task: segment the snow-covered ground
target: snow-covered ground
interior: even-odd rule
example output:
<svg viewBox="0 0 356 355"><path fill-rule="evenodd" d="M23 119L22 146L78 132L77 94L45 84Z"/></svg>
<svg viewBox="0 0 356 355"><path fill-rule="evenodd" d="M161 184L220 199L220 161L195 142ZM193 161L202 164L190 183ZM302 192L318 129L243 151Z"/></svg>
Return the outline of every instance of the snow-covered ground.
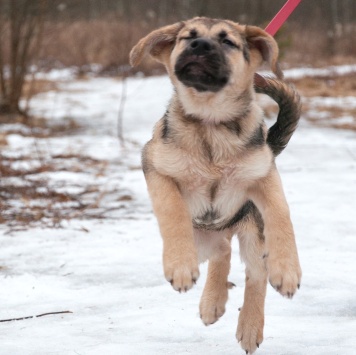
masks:
<svg viewBox="0 0 356 355"><path fill-rule="evenodd" d="M166 77L128 80L127 97L124 114L124 132L127 142L125 148L120 148L116 138L117 116L122 83L113 79L95 78L79 81L65 79L60 85L60 90L38 95L31 103L33 112L56 120L74 118L89 128L79 135L39 139L14 134L7 136L8 144L1 153L15 156L36 151L45 152L47 160L56 154L81 154L110 162L104 176L92 176L90 172L47 174L46 178L68 189L92 182L111 192L104 200L115 205L124 191L132 196L121 208L114 210L107 219L73 219L62 223L61 229L35 228L9 234L4 226L0 231L0 320L52 312L69 311L73 313L0 323L0 355L83 355L114 354L126 355L187 354L244 354L235 338L238 310L243 301L244 268L239 259L238 244L234 241L230 280L238 286L230 291L226 314L215 324L205 328L199 317L198 306L206 275L206 265L201 265L201 276L196 286L186 294L175 293L162 276L161 256L162 246L155 219L152 214L143 176L140 170L140 148L150 136L155 121L163 114L172 89ZM292 214L303 272L302 286L292 301L283 298L269 286L266 302L265 339L257 354L284 354L354 355L356 345L356 132L314 127L303 120L287 149L277 160ZM356 98L348 98L354 106Z"/></svg>

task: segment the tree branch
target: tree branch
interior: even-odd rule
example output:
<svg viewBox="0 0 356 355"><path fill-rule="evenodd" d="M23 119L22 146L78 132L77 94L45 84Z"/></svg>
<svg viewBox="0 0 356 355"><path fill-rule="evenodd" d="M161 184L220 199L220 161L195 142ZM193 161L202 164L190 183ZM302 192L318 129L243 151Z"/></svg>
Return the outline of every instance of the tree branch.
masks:
<svg viewBox="0 0 356 355"><path fill-rule="evenodd" d="M29 316L17 318L7 319L0 320L0 322L5 322L16 321L29 319L33 318L37 318L46 316L50 315L65 314L71 314L74 312L68 311L61 311L57 312L52 312L40 314L39 315Z"/></svg>

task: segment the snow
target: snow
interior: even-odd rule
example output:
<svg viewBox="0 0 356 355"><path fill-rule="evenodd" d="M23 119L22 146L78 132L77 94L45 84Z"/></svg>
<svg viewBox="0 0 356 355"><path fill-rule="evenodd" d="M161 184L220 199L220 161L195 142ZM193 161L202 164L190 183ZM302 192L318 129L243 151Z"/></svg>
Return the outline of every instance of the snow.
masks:
<svg viewBox="0 0 356 355"><path fill-rule="evenodd" d="M319 76L326 77L334 75L345 75L356 71L356 65L340 65L338 66L331 66L324 68L296 68L285 70L284 73L285 77L289 79L299 79L305 77L312 77Z"/></svg>
<svg viewBox="0 0 356 355"><path fill-rule="evenodd" d="M349 109L355 109L356 107L356 100L354 96L338 97L316 97L314 96L311 100L310 98L311 103L317 107L346 107Z"/></svg>
<svg viewBox="0 0 356 355"><path fill-rule="evenodd" d="M38 227L9 234L4 226L0 231L0 302L0 320L66 310L72 314L55 315L13 322L0 323L0 354L24 355L119 354L129 355L184 354L244 354L235 338L238 310L243 301L244 267L239 260L238 243L234 240L231 272L229 279L238 286L231 290L226 313L216 324L205 327L199 318L198 307L206 276L207 264L201 265L201 276L196 286L186 294L175 293L164 279L161 262L162 243L150 205L143 176L140 170L140 148L149 139L154 124L165 111L172 89L166 77L129 79L127 83L127 97L124 114L124 134L127 140L125 148L120 148L116 138L118 108L122 82L107 78L90 78L86 80L62 80L59 91L40 94L31 101L32 112L54 119L73 118L88 128L78 135L37 139L14 134L7 136L8 146L3 148L2 154L12 157L41 151L47 160L56 154L81 154L108 162L108 167L102 176L96 176L90 171L44 173L52 185L74 193L87 183L95 184L110 192L104 203L115 204L123 193L131 194L132 200L126 201L123 208L112 212L107 219L73 219L62 222L62 229ZM269 286L266 302L266 318L263 342L257 354L287 354L352 355L356 346L356 241L355 205L356 197L356 132L315 127L303 120L289 145L277 161L290 207L303 271L302 286L292 301L283 298Z"/></svg>

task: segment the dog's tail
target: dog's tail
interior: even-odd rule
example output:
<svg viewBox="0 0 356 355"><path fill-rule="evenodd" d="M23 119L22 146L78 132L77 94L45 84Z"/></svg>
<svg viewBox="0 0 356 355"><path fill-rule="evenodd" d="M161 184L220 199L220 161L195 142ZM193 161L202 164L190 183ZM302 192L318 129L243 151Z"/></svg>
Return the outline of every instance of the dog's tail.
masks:
<svg viewBox="0 0 356 355"><path fill-rule="evenodd" d="M287 145L296 128L297 127L301 112L301 107L300 96L293 87L282 81L262 76L256 73L254 81L256 92L266 94L276 101L279 107L279 111L277 121L269 129L267 138L267 142L275 156L279 155Z"/></svg>

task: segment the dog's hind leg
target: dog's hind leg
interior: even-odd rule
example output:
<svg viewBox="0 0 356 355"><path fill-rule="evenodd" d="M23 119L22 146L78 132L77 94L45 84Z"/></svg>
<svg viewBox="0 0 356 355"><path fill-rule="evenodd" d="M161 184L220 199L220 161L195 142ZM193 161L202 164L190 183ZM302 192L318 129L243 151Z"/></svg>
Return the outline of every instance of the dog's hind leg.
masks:
<svg viewBox="0 0 356 355"><path fill-rule="evenodd" d="M225 312L225 307L228 297L228 289L233 286L227 280L230 269L231 249L230 243L232 235L231 231L215 232L217 231L205 231L197 230L195 233L195 239L199 257L201 262L209 258L208 272L207 279L200 302L199 308L200 312L200 317L205 325L209 325L215 323Z"/></svg>
<svg viewBox="0 0 356 355"><path fill-rule="evenodd" d="M267 272L264 259L265 250L263 234L263 224L262 219L256 207L253 206L252 212L241 221L236 229L239 241L241 258L245 262L246 268L246 273L244 299L244 303L240 311L236 336L238 341L241 342L241 346L247 353L252 354L263 341L264 315L264 306L266 293L267 277Z"/></svg>

